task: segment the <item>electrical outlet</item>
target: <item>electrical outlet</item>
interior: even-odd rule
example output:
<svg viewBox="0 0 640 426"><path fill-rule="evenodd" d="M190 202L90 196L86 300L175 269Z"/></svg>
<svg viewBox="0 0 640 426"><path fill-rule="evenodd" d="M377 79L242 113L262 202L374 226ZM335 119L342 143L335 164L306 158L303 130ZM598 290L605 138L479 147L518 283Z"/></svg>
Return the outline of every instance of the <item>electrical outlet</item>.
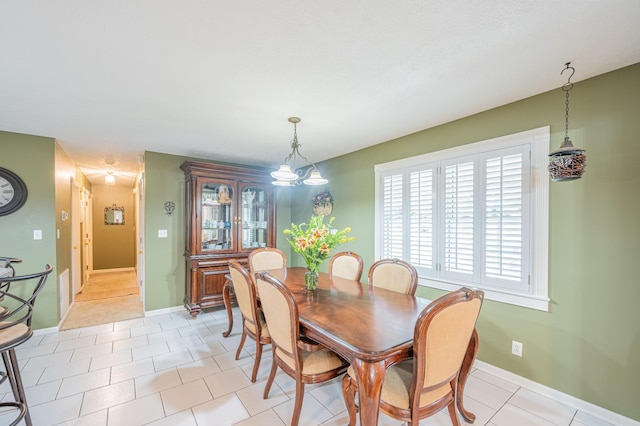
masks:
<svg viewBox="0 0 640 426"><path fill-rule="evenodd" d="M168 233L167 230L158 229L158 238L166 238L168 237Z"/></svg>
<svg viewBox="0 0 640 426"><path fill-rule="evenodd" d="M520 342L514 340L513 342L512 340L512 354L517 356L522 357L523 355L523 344Z"/></svg>

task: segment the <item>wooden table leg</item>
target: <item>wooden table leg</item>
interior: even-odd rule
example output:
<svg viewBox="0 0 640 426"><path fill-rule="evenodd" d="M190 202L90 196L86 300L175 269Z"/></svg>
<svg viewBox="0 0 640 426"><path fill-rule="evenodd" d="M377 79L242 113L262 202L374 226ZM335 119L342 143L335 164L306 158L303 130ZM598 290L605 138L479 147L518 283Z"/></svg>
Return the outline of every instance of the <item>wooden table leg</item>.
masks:
<svg viewBox="0 0 640 426"><path fill-rule="evenodd" d="M228 318L228 329L222 333L223 337L228 337L232 331L233 325L233 319L231 303L231 298L230 294L233 290L232 280L227 279L223 288L223 300L225 308L227 312Z"/></svg>
<svg viewBox="0 0 640 426"><path fill-rule="evenodd" d="M477 419L475 415L464 408L463 403L464 389L478 350L478 335L476 330L474 329L465 355L458 379L458 390L456 396L456 404L459 411L468 423L473 423Z"/></svg>
<svg viewBox="0 0 640 426"><path fill-rule="evenodd" d="M386 371L386 364L384 360L375 362L366 362L359 359L355 358L352 364L356 375L358 386L358 400L360 415L360 422L361 426L377 426L378 420L380 398L382 385Z"/></svg>

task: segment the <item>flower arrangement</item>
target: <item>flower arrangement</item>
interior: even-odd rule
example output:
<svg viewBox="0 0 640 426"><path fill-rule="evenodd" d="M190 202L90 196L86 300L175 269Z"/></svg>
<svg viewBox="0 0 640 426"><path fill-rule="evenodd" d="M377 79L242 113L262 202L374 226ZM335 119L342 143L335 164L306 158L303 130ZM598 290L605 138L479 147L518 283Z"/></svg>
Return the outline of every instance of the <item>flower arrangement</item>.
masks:
<svg viewBox="0 0 640 426"><path fill-rule="evenodd" d="M354 237L347 237L347 233L351 232L351 228L347 227L341 230L333 231L330 228L335 218L331 217L328 224L323 223L324 215L312 215L309 224L303 223L299 225L291 223L291 229L285 229L284 234L290 236L287 240L296 253L300 254L304 260L311 276L305 278L307 289L314 290L317 283L318 272L321 264L330 257L332 249L343 243L353 241ZM313 275L315 275L315 283L308 280L313 280Z"/></svg>
<svg viewBox="0 0 640 426"><path fill-rule="evenodd" d="M312 197L313 208L317 207L321 206L325 207L329 205L333 205L334 200L332 195L328 190L324 190L324 191L318 193Z"/></svg>

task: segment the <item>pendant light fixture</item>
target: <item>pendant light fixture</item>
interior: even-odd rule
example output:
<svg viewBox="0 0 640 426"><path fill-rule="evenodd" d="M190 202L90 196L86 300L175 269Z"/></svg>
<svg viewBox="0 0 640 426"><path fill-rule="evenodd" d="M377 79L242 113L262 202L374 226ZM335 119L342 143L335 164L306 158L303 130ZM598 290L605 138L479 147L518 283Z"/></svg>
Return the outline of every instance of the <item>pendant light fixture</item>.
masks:
<svg viewBox="0 0 640 426"><path fill-rule="evenodd" d="M284 160L277 170L271 173L271 176L276 179L272 184L278 186L294 186L303 183L307 185L323 185L328 183L328 180L323 178L315 165L299 152L300 145L297 138L297 124L302 120L297 117L291 117L287 120L294 124L294 135L291 144L292 151ZM296 157L302 158L308 165L305 172L300 169L294 170Z"/></svg>
<svg viewBox="0 0 640 426"><path fill-rule="evenodd" d="M562 89L565 93L565 137L559 149L549 154L550 160L548 168L552 181L568 181L581 178L585 170L586 164L586 157L585 150L574 147L568 135L569 119L569 92L573 87L571 80L575 72L574 68L570 66L570 62L565 64L566 67L562 70L561 75L568 70L572 71Z"/></svg>
<svg viewBox="0 0 640 426"><path fill-rule="evenodd" d="M106 175L105 176L105 184L108 185L115 185L116 181L115 177L112 171L108 171Z"/></svg>

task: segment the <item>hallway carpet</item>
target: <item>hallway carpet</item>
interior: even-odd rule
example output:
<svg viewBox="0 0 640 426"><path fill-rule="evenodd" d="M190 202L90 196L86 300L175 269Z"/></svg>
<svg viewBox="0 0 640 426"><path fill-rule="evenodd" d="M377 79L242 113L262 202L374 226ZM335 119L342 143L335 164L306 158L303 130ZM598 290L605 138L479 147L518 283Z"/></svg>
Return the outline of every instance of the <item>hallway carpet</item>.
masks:
<svg viewBox="0 0 640 426"><path fill-rule="evenodd" d="M77 294L74 302L60 330L65 330L145 317L139 293L135 271L131 269L126 271L118 270L107 272L95 272L91 274L81 293Z"/></svg>

